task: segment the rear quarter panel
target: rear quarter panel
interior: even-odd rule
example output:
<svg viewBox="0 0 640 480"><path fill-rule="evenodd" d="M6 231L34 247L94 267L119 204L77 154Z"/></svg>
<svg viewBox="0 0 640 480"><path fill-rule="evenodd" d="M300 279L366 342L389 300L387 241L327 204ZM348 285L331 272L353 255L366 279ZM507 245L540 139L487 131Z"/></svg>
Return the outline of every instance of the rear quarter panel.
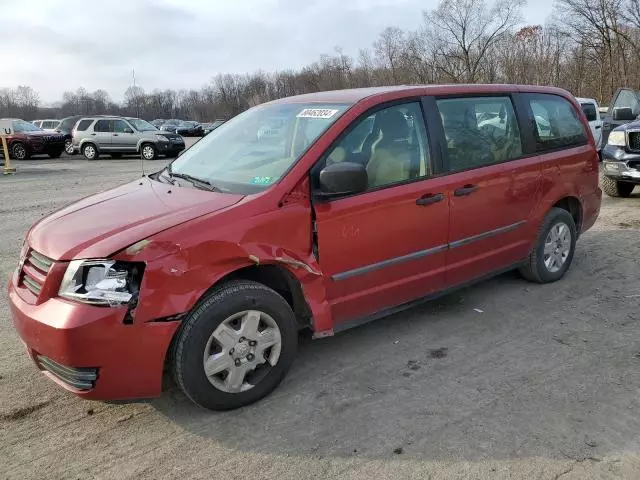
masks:
<svg viewBox="0 0 640 480"><path fill-rule="evenodd" d="M592 144L540 154L538 158L540 162L542 171L541 186L541 199L532 212L530 225L532 241L535 241L540 225L551 208L561 200L567 197L574 197L578 199L581 205L582 225L578 227L583 231L592 225L593 215L598 216L593 206L594 197L599 197L598 177L599 173L599 162L596 150Z"/></svg>

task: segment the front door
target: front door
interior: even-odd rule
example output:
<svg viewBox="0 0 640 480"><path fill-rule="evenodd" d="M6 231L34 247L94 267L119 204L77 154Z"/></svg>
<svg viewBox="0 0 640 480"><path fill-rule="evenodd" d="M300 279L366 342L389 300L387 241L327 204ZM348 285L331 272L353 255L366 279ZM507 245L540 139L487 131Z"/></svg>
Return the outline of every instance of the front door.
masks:
<svg viewBox="0 0 640 480"><path fill-rule="evenodd" d="M443 189L443 178L432 178L432 165L420 101L379 109L357 120L349 131L327 154L318 167L335 162L360 162L366 165L370 189L360 194L315 204L319 262L327 282L326 287L336 328L348 321L362 318L381 310L408 302L443 288L449 217L449 203Z"/></svg>
<svg viewBox="0 0 640 480"><path fill-rule="evenodd" d="M448 243L446 285L451 286L463 284L513 264L526 257L531 244L530 231L527 221L539 197L541 172L539 161L535 158L523 158L523 148L517 119L511 99L507 96L488 97L442 98L436 102L441 119L447 155L446 167L449 171L446 194L450 197L450 227Z"/></svg>
<svg viewBox="0 0 640 480"><path fill-rule="evenodd" d="M113 130L112 145L113 149L122 152L135 152L137 147L138 137L134 132L133 128L125 121L121 119L117 119L112 121L114 126Z"/></svg>

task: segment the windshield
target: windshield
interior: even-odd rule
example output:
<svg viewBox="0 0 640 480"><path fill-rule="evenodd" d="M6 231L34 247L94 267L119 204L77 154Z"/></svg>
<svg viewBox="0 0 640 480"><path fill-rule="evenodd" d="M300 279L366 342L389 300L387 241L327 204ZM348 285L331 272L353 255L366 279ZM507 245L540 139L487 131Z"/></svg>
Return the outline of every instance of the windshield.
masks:
<svg viewBox="0 0 640 480"><path fill-rule="evenodd" d="M129 119L129 123L138 131L140 132L151 131L155 131L158 129L157 128L148 122L144 120L140 119Z"/></svg>
<svg viewBox="0 0 640 480"><path fill-rule="evenodd" d="M29 122L28 122L21 120L16 120L14 121L13 122L13 128L15 132L23 132L38 131L42 131L41 129Z"/></svg>
<svg viewBox="0 0 640 480"><path fill-rule="evenodd" d="M184 174L207 180L223 191L234 193L256 193L278 181L282 176L332 123L350 106L345 104L312 104L284 103L258 106L246 111L215 129L174 161L170 167L172 172Z"/></svg>

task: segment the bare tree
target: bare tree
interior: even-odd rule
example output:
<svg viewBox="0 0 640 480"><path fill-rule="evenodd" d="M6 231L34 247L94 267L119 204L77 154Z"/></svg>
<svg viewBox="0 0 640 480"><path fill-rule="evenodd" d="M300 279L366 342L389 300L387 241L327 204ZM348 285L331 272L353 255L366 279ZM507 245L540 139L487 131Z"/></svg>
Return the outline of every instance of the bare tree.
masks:
<svg viewBox="0 0 640 480"><path fill-rule="evenodd" d="M441 67L445 74L457 81L476 82L481 65L490 49L500 40L501 36L517 25L521 18L521 10L525 0L497 0L489 7L484 0L442 0L435 10L424 12L425 28L429 36L434 39L436 53L442 63Z"/></svg>

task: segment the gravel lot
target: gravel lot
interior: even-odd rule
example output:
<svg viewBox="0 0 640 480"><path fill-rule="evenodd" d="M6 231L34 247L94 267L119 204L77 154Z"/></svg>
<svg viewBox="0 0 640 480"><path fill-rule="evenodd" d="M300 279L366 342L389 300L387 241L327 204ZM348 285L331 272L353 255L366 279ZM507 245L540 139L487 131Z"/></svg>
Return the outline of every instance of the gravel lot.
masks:
<svg viewBox="0 0 640 480"><path fill-rule="evenodd" d="M246 409L215 414L193 406L171 382L161 398L145 403L121 405L81 401L40 375L28 358L12 326L5 295L6 280L15 266L24 233L35 220L68 202L136 178L141 172L140 159L86 161L69 158L16 162L17 175L0 178L0 278L0 478L23 479L34 478L250 478L254 479L381 478L450 478L533 479L640 478L640 288L639 263L640 195L624 200L605 199L598 224L580 240L572 269L562 282L545 286L532 285L510 273L420 307L341 334L302 345L298 361L283 384L270 397ZM162 167L164 159L145 163L147 172Z"/></svg>

